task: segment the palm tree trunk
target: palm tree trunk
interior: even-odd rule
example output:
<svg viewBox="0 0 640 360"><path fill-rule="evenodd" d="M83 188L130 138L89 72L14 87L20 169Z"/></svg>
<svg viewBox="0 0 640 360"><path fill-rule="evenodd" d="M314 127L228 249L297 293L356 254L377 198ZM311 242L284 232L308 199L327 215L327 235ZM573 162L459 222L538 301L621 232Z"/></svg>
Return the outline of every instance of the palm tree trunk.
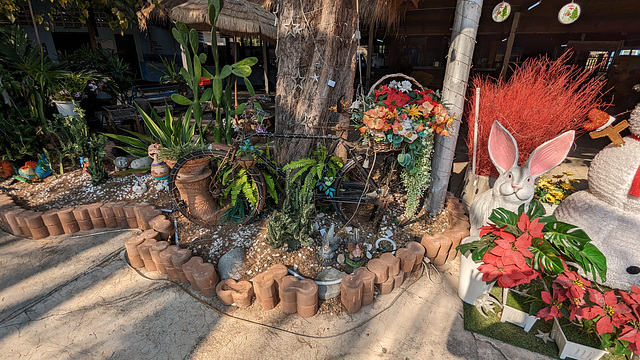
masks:
<svg viewBox="0 0 640 360"><path fill-rule="evenodd" d="M483 0L458 0L452 33L452 38L447 61L443 90L443 102L448 105L450 112L456 115L450 137L436 136L435 149L432 170L432 181L426 205L428 212L432 215L437 214L443 209L449 180L451 173L453 161L464 105L466 91L478 27L482 8Z"/></svg>

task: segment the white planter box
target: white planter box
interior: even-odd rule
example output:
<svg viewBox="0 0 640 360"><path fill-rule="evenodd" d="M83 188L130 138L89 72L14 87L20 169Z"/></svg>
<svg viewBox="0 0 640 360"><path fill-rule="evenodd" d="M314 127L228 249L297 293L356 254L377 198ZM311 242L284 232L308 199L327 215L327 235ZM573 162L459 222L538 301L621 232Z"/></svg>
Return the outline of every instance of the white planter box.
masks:
<svg viewBox="0 0 640 360"><path fill-rule="evenodd" d="M459 297L465 302L474 306L474 302L478 296L490 291L494 283L486 284L482 279L482 273L477 268L483 263L480 261L473 261L470 254L461 255L458 292ZM469 239L467 237L464 241Z"/></svg>
<svg viewBox="0 0 640 360"><path fill-rule="evenodd" d="M53 101L59 113L64 116L78 116L78 115L74 110L74 105L72 101Z"/></svg>
<svg viewBox="0 0 640 360"><path fill-rule="evenodd" d="M529 332L537 320L535 316L529 314L523 311L516 309L505 304L503 306L501 318L501 322L507 322L518 326L523 327L525 332Z"/></svg>
<svg viewBox="0 0 640 360"><path fill-rule="evenodd" d="M568 357L578 360L597 360L609 352L605 350L599 349L568 341L557 319L553 318L554 322L550 336L556 343L559 349L559 355L560 359L564 359Z"/></svg>
<svg viewBox="0 0 640 360"><path fill-rule="evenodd" d="M507 298L511 290L503 287L502 300L502 304L503 306L501 318L501 322L507 322L518 326L523 327L525 332L529 332L537 320L536 316L530 315L526 312L516 309L507 305Z"/></svg>

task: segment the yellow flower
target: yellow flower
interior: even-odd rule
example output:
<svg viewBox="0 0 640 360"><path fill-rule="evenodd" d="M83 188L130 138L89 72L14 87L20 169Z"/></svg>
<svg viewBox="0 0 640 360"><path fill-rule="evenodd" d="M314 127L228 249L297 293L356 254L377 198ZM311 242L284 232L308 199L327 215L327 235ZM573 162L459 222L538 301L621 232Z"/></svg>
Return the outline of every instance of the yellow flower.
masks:
<svg viewBox="0 0 640 360"><path fill-rule="evenodd" d="M549 194L546 194L544 200L547 202L552 204L555 203L556 200L553 195Z"/></svg>
<svg viewBox="0 0 640 360"><path fill-rule="evenodd" d="M570 172L563 172L564 175L570 176L574 175Z"/></svg>
<svg viewBox="0 0 640 360"><path fill-rule="evenodd" d="M564 194L560 191L556 190L552 190L551 192L550 190L550 194L556 198L561 198L563 195Z"/></svg>
<svg viewBox="0 0 640 360"><path fill-rule="evenodd" d="M572 178L569 178L568 181L572 183L576 183L579 182L579 181Z"/></svg>
<svg viewBox="0 0 640 360"><path fill-rule="evenodd" d="M564 182L560 184L560 186L561 188L567 191L575 191L575 189L571 184L567 182Z"/></svg>
<svg viewBox="0 0 640 360"><path fill-rule="evenodd" d="M406 111L406 112L409 116L414 117L418 116L421 114L420 110L416 104L412 105Z"/></svg>

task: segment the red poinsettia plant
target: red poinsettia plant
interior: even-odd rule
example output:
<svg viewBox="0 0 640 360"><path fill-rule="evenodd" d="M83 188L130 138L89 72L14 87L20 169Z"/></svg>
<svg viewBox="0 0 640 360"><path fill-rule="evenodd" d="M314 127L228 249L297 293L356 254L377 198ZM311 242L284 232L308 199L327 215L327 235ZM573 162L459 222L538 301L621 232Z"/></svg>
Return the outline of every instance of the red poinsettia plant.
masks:
<svg viewBox="0 0 640 360"><path fill-rule="evenodd" d="M541 291L541 298L546 306L537 312L537 317L547 320L564 317L588 331L594 331L600 339L602 348L612 348L613 354L628 354L632 353L640 354L640 288L633 286L630 292L619 290L601 291L596 284L584 278L575 271L567 270L552 281L552 291Z"/></svg>
<svg viewBox="0 0 640 360"><path fill-rule="evenodd" d="M499 286L507 288L529 283L544 276L556 276L566 271L566 261L576 264L586 272L598 276L604 281L606 276L606 260L603 254L592 244L591 240L585 232L573 225L558 221L552 216L545 216L545 210L539 201L533 200L526 211L522 205L517 213L501 208L495 209L489 219L490 223L482 228L478 240L457 247L463 254L470 252L473 260L482 260L483 264L477 269L484 274L482 280L489 282L496 281Z"/></svg>

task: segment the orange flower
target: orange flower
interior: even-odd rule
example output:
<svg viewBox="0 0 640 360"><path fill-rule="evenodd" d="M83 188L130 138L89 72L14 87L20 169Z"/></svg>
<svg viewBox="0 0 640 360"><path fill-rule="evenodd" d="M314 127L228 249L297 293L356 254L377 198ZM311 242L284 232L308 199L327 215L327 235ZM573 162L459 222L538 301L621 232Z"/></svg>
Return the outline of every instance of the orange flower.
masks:
<svg viewBox="0 0 640 360"><path fill-rule="evenodd" d="M416 132L420 133L419 132L424 130L426 128L424 124L425 123L420 123L417 128L416 131Z"/></svg>

